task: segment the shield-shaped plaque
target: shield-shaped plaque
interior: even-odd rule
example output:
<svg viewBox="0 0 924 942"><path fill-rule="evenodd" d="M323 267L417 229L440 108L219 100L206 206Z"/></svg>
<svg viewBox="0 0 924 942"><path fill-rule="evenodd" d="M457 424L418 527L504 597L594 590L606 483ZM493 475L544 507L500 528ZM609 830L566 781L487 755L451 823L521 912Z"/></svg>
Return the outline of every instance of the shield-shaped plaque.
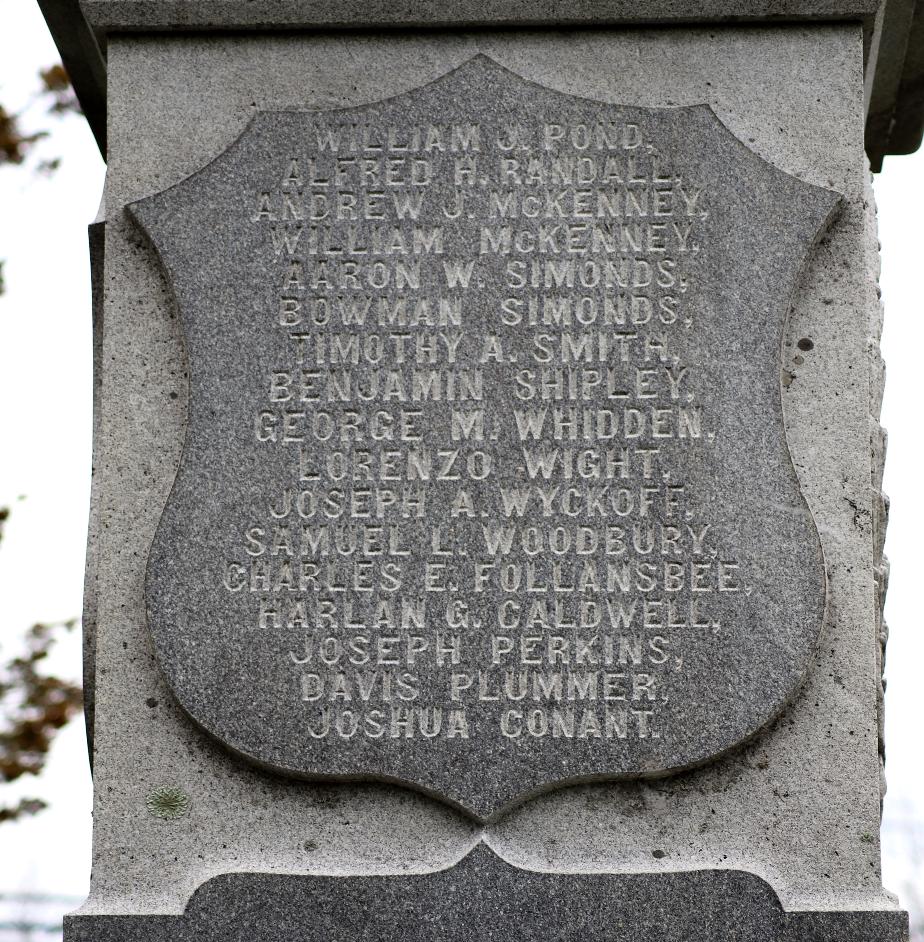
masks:
<svg viewBox="0 0 924 942"><path fill-rule="evenodd" d="M190 717L240 756L297 777L403 781L487 818L522 797L565 782L661 775L705 762L752 736L785 708L808 669L824 616L825 572L820 541L787 448L781 389L782 328L807 254L839 204L839 196L776 170L734 137L707 106L649 109L583 99L538 86L479 56L424 88L350 110L259 113L226 152L188 179L129 208L159 252L179 310L189 358L188 426L180 468L149 554L146 592L151 635L165 677Z"/></svg>

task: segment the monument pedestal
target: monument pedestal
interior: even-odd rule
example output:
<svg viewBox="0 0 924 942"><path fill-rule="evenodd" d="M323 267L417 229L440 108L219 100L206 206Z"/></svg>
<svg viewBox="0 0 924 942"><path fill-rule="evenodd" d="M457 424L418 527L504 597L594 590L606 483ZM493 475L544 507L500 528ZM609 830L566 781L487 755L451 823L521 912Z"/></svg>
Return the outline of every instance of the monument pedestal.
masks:
<svg viewBox="0 0 924 942"><path fill-rule="evenodd" d="M95 670L93 887L86 905L66 921L67 939L451 939L904 940L907 920L879 880L882 538L878 260L864 131L864 74L873 88L884 25L872 5L800 3L782 19L764 4L708 9L578 7L560 14L521 3L501 10L302 9L302 4L88 2L82 8L107 60L109 161L91 574Z"/></svg>
<svg viewBox="0 0 924 942"><path fill-rule="evenodd" d="M903 939L907 936L906 916L896 911L845 911L785 912L769 885L754 875L732 869L630 874L573 874L527 871L508 865L483 844L449 870L411 876L332 877L256 874L229 874L214 878L197 890L182 916L69 916L68 937L89 942L116 942L127 937L143 942L177 942L241 938L278 939L297 937L316 942L336 937L357 940L406 939L532 942L537 939L583 940L603 938L617 942L631 942L643 936L669 942L765 942L867 942L872 939Z"/></svg>

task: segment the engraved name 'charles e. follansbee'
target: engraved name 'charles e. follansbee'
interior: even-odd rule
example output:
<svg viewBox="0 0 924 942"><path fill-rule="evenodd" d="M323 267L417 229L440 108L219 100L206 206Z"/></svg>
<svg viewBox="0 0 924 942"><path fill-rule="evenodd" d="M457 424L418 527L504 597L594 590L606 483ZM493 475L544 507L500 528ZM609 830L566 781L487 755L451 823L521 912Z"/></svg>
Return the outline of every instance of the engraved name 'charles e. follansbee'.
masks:
<svg viewBox="0 0 924 942"><path fill-rule="evenodd" d="M779 375L782 326L806 254L838 203L837 196L779 172L739 143L705 106L656 110L607 104L545 90L479 56L436 82L392 99L344 111L260 113L224 155L174 188L131 206L159 252L176 296L190 360L189 423L181 466L150 553L147 590L150 626L161 665L180 702L196 721L244 757L301 776L387 777L423 787L484 817L542 787L569 780L661 774L707 760L757 731L783 709L807 669L824 613L824 570L820 544L786 447Z"/></svg>

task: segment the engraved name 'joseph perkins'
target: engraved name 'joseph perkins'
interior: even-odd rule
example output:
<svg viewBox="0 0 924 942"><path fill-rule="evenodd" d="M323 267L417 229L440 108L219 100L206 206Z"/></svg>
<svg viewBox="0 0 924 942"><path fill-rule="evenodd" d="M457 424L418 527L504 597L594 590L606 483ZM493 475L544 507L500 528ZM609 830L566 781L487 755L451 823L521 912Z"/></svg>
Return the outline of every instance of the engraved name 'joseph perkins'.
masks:
<svg viewBox="0 0 924 942"><path fill-rule="evenodd" d="M260 113L220 157L173 188L129 207L157 250L181 317L190 366L188 426L181 465L150 550L147 579L149 625L163 672L189 716L242 757L300 777L384 778L409 783L487 818L526 794L569 780L663 774L706 761L760 730L797 691L816 643L825 605L822 551L786 446L779 370L783 323L804 259L840 200L767 164L731 135L708 108L644 109L574 97L533 84L478 56L447 75L395 98L343 111Z"/></svg>

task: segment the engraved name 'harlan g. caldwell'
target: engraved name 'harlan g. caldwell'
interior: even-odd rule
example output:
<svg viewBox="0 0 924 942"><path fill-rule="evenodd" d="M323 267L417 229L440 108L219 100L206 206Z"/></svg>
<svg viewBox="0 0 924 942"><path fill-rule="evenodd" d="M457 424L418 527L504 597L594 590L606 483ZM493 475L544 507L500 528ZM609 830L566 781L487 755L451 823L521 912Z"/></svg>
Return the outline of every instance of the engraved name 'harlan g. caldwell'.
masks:
<svg viewBox="0 0 924 942"><path fill-rule="evenodd" d="M707 106L649 109L598 102L539 87L480 55L423 88L349 110L259 113L226 151L190 178L129 208L157 250L179 309L189 360L188 425L180 468L153 542L147 569L148 618L158 660L179 702L195 721L242 757L294 776L385 779L414 785L486 819L523 796L567 781L656 775L704 762L744 740L780 713L805 676L823 620L825 585L823 553L786 444L779 373L783 325L805 258L840 203L839 196L774 169L733 136Z"/></svg>

